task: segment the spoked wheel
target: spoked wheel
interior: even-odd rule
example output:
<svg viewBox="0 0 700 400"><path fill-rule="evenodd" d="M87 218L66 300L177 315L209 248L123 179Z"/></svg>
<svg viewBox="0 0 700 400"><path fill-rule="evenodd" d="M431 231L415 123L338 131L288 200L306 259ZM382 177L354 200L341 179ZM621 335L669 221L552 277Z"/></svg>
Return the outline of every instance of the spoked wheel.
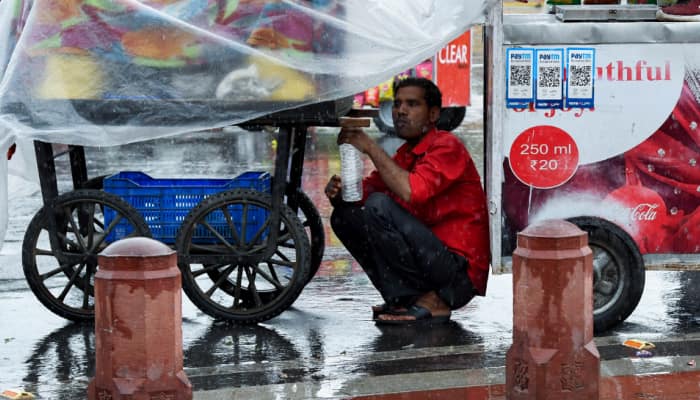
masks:
<svg viewBox="0 0 700 400"><path fill-rule="evenodd" d="M97 255L109 244L109 240L120 238L138 236L151 237L149 228L143 218L134 208L117 196L97 190L77 190L57 197L54 203L54 212L57 222L58 249L52 251L49 239L49 221L45 205L34 217L25 232L22 250L23 270L29 286L41 303L57 315L73 321L85 321L94 319L94 278L97 268ZM109 224L105 227L105 213L111 213L112 218Z"/></svg>
<svg viewBox="0 0 700 400"><path fill-rule="evenodd" d="M251 324L267 320L281 313L293 304L308 280L310 265L310 246L304 227L290 208L283 204L280 213L280 229L276 243L269 243L270 221L272 213L270 195L259 191L236 189L209 197L193 208L182 223L176 242L178 261L183 276L183 289L194 304L204 312L216 318L242 324ZM267 246L273 246L274 251L270 254Z"/></svg>
<svg viewBox="0 0 700 400"><path fill-rule="evenodd" d="M297 202L299 210L297 214L309 238L311 246L311 254L310 271L307 283L314 277L320 267L325 250L325 233L322 219L317 209L311 199L299 188L297 191Z"/></svg>

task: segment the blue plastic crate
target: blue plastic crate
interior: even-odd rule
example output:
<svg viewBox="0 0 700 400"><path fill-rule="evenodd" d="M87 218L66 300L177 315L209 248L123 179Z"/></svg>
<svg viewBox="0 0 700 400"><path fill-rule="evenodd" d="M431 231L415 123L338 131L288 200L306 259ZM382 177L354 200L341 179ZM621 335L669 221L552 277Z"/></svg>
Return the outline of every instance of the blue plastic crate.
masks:
<svg viewBox="0 0 700 400"><path fill-rule="evenodd" d="M191 209L207 197L220 192L237 188L247 188L269 193L271 185L270 173L254 171L246 172L233 179L155 179L142 172L124 171L104 179L104 191L121 197L141 214L150 228L154 239L169 244L174 244L180 226ZM250 240L268 218L269 210L250 205L247 212L245 237ZM233 238L223 212L219 210L207 216L207 222L219 233L229 240ZM134 229L125 221L120 221L106 238L108 243L124 238ZM197 226L192 241L196 243L215 243L219 241L212 232L202 226ZM243 211L241 205L231 205L228 210L237 228L237 237L241 237L240 223ZM117 212L107 207L104 211L106 228L114 220Z"/></svg>

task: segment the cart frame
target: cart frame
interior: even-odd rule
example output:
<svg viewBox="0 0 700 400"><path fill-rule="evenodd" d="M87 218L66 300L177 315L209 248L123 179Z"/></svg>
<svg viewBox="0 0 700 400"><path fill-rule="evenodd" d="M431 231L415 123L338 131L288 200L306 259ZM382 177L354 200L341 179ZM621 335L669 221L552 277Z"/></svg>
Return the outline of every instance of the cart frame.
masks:
<svg viewBox="0 0 700 400"><path fill-rule="evenodd" d="M278 229L270 229L265 241L267 246L252 258L262 260L271 257L278 249L278 237L281 227L283 210L289 208L296 214L300 208L301 187L307 132L308 126L340 126L340 117L374 117L377 110L351 110L351 98L300 106L268 115L241 124L244 128L252 126L273 126L279 128L270 197L269 226ZM47 230L52 252L55 256L61 247L58 231L59 223L53 205L59 197L56 169L54 158L68 153L70 160L70 170L74 192L84 189L89 179L84 146L70 145L65 152L55 154L51 143L36 141L34 143L43 204L42 212L48 215L47 222ZM298 288L286 304L274 305L278 309L268 313L264 316L243 314L239 316L233 311L229 314L220 312L214 316L237 323L256 323L279 314L294 301L303 287L315 274L323 252L324 238L311 237L312 252L318 253L315 260L312 254L306 254L298 263L313 263L317 265L296 265L303 273L299 274L295 273L290 284ZM324 234L322 228L311 226L311 236ZM265 300L256 299L256 306L265 307ZM311 225L321 223L319 218L315 221L306 221ZM307 245L295 251L310 251ZM77 319L83 319L90 316L88 312ZM319 215L314 208L312 213ZM315 207L306 203L306 207Z"/></svg>

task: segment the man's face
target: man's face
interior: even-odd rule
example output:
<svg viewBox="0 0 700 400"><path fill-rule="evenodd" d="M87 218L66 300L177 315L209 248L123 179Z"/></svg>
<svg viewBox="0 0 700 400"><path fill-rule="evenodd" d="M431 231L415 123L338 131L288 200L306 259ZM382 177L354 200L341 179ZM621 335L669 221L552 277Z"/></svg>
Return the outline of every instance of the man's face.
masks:
<svg viewBox="0 0 700 400"><path fill-rule="evenodd" d="M395 95L392 111L392 116L397 136L408 141L421 138L439 118L439 107L428 108L425 98L424 88L412 86L401 87Z"/></svg>

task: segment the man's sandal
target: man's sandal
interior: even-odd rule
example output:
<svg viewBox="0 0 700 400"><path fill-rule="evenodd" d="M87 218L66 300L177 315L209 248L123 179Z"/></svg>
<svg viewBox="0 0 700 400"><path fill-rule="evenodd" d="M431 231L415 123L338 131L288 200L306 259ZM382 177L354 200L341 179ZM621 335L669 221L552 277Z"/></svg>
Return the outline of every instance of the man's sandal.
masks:
<svg viewBox="0 0 700 400"><path fill-rule="evenodd" d="M373 320L376 320L379 315L385 314L394 315L403 313L407 312L407 308L400 306L392 306L386 303L381 304L372 306Z"/></svg>
<svg viewBox="0 0 700 400"><path fill-rule="evenodd" d="M383 319L378 316L375 319L375 323L389 325L401 325L424 324L430 324L445 323L449 321L452 313L450 313L443 315L434 315L426 308L415 304L407 309L406 312L389 314L385 313L379 315L410 316L414 318L410 319Z"/></svg>

